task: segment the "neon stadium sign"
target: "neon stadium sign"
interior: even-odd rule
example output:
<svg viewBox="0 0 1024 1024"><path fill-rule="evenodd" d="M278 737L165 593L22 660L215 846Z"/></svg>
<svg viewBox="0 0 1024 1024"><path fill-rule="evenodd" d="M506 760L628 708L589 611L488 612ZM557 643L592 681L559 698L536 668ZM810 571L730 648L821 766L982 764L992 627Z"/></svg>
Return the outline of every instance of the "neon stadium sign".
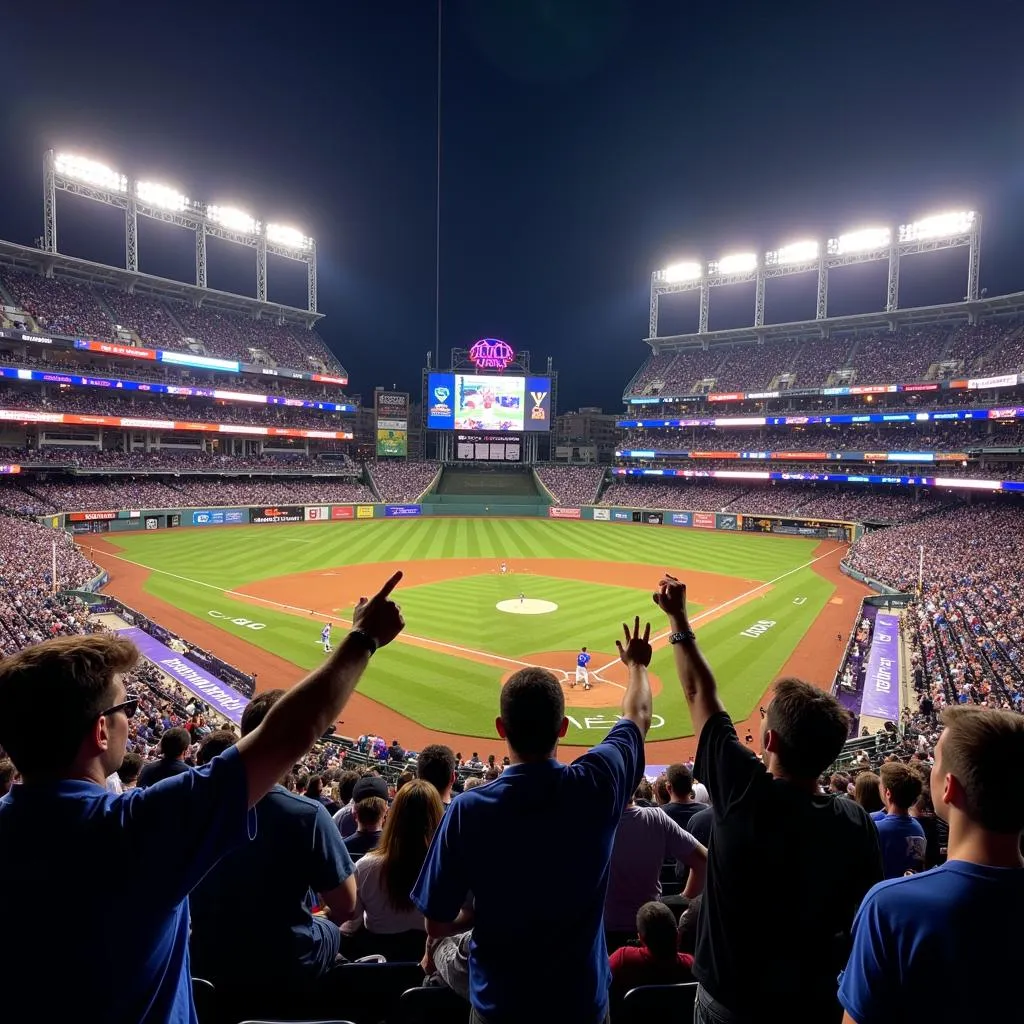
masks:
<svg viewBox="0 0 1024 1024"><path fill-rule="evenodd" d="M504 371L514 359L515 353L511 346L505 341L494 339L481 339L474 343L469 352L469 359L479 371L486 369Z"/></svg>

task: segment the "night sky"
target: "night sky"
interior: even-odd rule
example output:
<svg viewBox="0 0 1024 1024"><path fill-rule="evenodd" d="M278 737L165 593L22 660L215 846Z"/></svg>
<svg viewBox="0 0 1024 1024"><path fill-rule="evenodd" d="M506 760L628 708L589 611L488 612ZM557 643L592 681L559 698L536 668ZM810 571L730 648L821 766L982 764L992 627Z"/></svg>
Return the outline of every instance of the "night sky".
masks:
<svg viewBox="0 0 1024 1024"><path fill-rule="evenodd" d="M489 335L531 350L537 370L549 354L560 371L561 407L597 403L616 410L625 383L644 357L650 271L676 259L716 256L952 208L977 208L984 216L981 284L991 295L1023 288L1024 192L1024 5L1012 0L696 3L679 0L444 0L442 82L441 352ZM48 147L93 155L129 175L174 184L191 197L240 206L263 219L295 224L319 239L321 331L350 371L353 392L394 385L417 393L425 352L434 346L434 260L436 1L432 0L345 0L261 6L249 3L57 3L5 5L0 237L28 244L41 233L41 158ZM59 247L68 254L123 265L123 225L116 211L58 195ZM905 261L902 305L957 300L964 294L966 251ZM193 244L188 233L140 220L141 270L186 280L193 273ZM884 267L861 267L832 276L831 312L878 310L884 301ZM210 242L210 286L254 294L253 252ZM792 279L768 288L768 321L813 318L814 280ZM713 293L711 329L751 323L752 284ZM304 268L270 259L270 298L304 305ZM661 333L696 329L696 300L669 303Z"/></svg>

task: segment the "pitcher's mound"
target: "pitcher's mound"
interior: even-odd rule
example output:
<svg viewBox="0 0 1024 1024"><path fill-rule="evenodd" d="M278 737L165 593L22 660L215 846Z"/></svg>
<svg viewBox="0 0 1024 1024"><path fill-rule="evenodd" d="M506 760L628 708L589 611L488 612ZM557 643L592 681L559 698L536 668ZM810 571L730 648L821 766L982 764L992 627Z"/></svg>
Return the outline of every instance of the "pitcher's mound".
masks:
<svg viewBox="0 0 1024 1024"><path fill-rule="evenodd" d="M555 602L528 598L523 600L515 599L501 601L496 604L497 610L508 613L517 614L534 615L547 614L555 611L559 608Z"/></svg>

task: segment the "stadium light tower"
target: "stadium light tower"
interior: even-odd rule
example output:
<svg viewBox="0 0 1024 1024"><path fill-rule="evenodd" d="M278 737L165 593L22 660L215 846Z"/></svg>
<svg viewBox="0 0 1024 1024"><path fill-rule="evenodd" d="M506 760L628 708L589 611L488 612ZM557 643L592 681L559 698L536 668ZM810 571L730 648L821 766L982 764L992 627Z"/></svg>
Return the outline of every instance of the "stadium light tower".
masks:
<svg viewBox="0 0 1024 1024"><path fill-rule="evenodd" d="M764 327L765 288L767 279L801 273L816 273L817 279L816 320L827 319L829 270L842 266L869 262L888 261L886 312L899 309L899 271L902 257L922 252L962 247L969 247L967 301L977 300L980 257L980 217L976 212L960 210L929 215L898 227L880 225L843 232L825 242L812 239L798 240L767 252L761 261L754 253L734 254L709 263L704 274L699 263L680 263L652 273L650 298L649 339L657 339L660 295L700 289L699 335L708 332L710 289L739 282L755 281L754 328Z"/></svg>
<svg viewBox="0 0 1024 1024"><path fill-rule="evenodd" d="M61 191L81 196L125 211L126 269L138 273L138 244L137 217L141 215L193 231L196 242L196 286L207 287L206 238L213 237L256 249L256 298L267 302L267 280L266 257L268 252L304 263L307 268L307 310L317 312L316 242L298 229L277 224L264 225L259 219L234 206L203 203L191 200L175 187L151 181L136 181L98 161L75 154L57 153L51 150L46 155L44 167L44 251L57 253L56 192Z"/></svg>

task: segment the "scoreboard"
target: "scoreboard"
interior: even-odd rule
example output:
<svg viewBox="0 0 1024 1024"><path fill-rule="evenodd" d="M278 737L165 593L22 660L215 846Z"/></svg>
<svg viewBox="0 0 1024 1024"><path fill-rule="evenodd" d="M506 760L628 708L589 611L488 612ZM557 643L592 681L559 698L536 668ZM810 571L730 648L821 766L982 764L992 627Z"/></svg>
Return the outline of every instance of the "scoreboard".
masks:
<svg viewBox="0 0 1024 1024"><path fill-rule="evenodd" d="M455 439L456 460L463 461L519 462L521 458L521 438L511 437L507 434L490 434L476 433L468 434L458 433Z"/></svg>

